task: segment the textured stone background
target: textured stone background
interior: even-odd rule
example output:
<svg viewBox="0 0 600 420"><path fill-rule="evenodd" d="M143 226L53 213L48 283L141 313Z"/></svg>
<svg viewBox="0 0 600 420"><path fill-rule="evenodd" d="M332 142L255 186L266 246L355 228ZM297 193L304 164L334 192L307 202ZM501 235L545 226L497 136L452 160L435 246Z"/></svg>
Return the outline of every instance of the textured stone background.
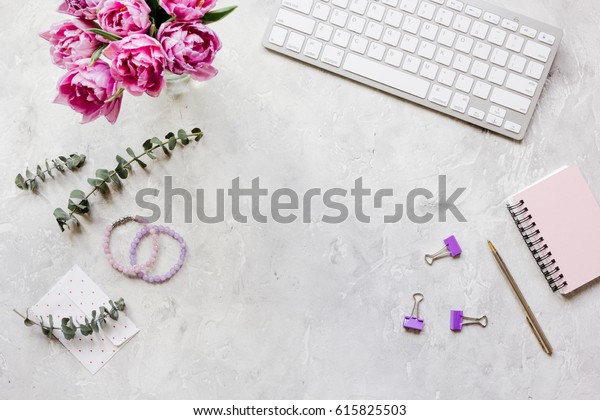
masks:
<svg viewBox="0 0 600 420"><path fill-rule="evenodd" d="M566 36L525 142L519 144L271 53L262 48L260 41L276 1L243 0L234 15L215 26L225 45L216 62L221 75L209 83L197 85L184 97L126 97L118 123L111 127L104 119L84 126L70 109L51 103L61 70L51 65L46 43L36 35L62 16L54 12L59 1L2 1L0 77L2 123L0 165L0 398L493 398L597 398L600 385L599 283L567 299L549 291L503 206L503 198L564 164L577 163L600 198L598 79L600 6L597 1L492 1L564 28ZM359 175L370 188L394 188L400 197L416 186L437 189L437 174L447 174L450 188L467 187L459 206L469 221L418 225L405 220L398 224L348 222L332 226L318 221L324 209L318 207L312 224L237 223L230 217L221 225L185 224L179 215L172 225L187 239L191 254L181 273L169 283L155 287L117 275L104 259L100 245L104 226L122 215L136 213L135 192L146 186L161 188L165 174L173 175L176 186L207 189L209 196L238 176L246 186L257 175L268 188L349 188ZM92 377L59 343L49 343L37 330L27 329L11 311L34 303L76 262L111 296L126 298L129 315L142 330L104 369ZM195 125L205 129L206 139L131 176L124 191L107 199L93 198L93 214L79 233L60 233L51 214L98 167L106 167L128 146L139 148L144 138ZM88 155L89 163L77 174L69 174L43 186L38 195L18 191L12 183L16 173L49 157L77 151ZM487 249L486 240L491 238L503 254L556 350L552 358L545 355L533 336L516 301ZM440 249L442 238L455 232L465 251L459 260L445 259L428 268L422 260L423 253ZM473 327L454 335L447 327L451 307L490 317L488 329ZM420 337L404 332L399 318L410 310L416 290L426 295L421 309L427 325ZM436 207L436 199L422 204L421 211Z"/></svg>

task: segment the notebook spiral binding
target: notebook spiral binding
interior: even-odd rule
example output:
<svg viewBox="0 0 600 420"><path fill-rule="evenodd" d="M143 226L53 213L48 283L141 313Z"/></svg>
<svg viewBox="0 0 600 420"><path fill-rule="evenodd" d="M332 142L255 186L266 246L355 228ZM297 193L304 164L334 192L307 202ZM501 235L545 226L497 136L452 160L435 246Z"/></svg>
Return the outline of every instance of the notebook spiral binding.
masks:
<svg viewBox="0 0 600 420"><path fill-rule="evenodd" d="M520 200L519 202L513 205L506 205L523 238L553 292L560 290L567 285L567 281L563 281L564 276L561 272L556 260L552 257L552 253L545 242L540 230L536 228L536 224L524 201Z"/></svg>

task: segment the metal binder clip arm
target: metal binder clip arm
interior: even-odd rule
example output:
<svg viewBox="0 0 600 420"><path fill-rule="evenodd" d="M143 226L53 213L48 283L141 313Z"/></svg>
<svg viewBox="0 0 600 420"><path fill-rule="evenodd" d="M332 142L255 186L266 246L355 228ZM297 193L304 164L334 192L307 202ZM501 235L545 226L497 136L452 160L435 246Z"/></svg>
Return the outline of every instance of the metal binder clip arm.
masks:
<svg viewBox="0 0 600 420"><path fill-rule="evenodd" d="M478 318L464 316L462 310L451 310L450 317L450 329L453 331L461 331L464 325L479 325L484 328L488 325L488 319L486 315Z"/></svg>
<svg viewBox="0 0 600 420"><path fill-rule="evenodd" d="M462 250L455 236L453 235L444 240L445 247L441 249L433 255L429 254L425 255L425 261L431 266L435 260L446 256L450 256L455 257L461 254Z"/></svg>
<svg viewBox="0 0 600 420"><path fill-rule="evenodd" d="M419 305L421 301L423 301L424 297L422 293L414 293L413 296L414 302L412 310L410 316L405 316L404 319L403 326L405 329L412 330L419 332L423 330L424 320L419 318Z"/></svg>

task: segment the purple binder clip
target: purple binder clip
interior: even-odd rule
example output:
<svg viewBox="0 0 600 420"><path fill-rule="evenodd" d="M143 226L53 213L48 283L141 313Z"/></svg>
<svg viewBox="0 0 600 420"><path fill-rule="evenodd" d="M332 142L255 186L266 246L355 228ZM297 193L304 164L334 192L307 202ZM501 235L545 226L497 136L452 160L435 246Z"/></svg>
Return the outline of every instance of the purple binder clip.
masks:
<svg viewBox="0 0 600 420"><path fill-rule="evenodd" d="M419 332L423 330L424 323L424 319L419 319L419 314L418 307L419 309L419 304L424 298L423 293L413 293L414 304L410 316L404 316L403 326L405 329L412 330Z"/></svg>
<svg viewBox="0 0 600 420"><path fill-rule="evenodd" d="M450 310L450 329L453 331L461 331L464 325L468 325L477 324L484 328L487 326L488 322L487 316L483 316L479 318L473 318L464 316L462 310ZM468 320L468 322L464 322L464 320Z"/></svg>
<svg viewBox="0 0 600 420"><path fill-rule="evenodd" d="M445 247L433 255L429 254L425 255L425 261L431 266L435 260L449 255L450 256L455 257L461 254L462 250L455 236L453 235L445 239L444 238Z"/></svg>

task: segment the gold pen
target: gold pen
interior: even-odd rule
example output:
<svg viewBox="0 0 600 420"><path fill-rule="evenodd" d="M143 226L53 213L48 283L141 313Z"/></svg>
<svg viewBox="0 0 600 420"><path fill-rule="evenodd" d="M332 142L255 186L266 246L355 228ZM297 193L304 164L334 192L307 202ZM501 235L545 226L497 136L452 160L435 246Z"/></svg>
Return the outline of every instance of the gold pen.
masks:
<svg viewBox="0 0 600 420"><path fill-rule="evenodd" d="M553 349L541 328L526 300L503 260L492 243L488 241L489 247L502 271L516 295L519 302L526 316L526 318L533 332L543 349L548 355L552 355Z"/></svg>

